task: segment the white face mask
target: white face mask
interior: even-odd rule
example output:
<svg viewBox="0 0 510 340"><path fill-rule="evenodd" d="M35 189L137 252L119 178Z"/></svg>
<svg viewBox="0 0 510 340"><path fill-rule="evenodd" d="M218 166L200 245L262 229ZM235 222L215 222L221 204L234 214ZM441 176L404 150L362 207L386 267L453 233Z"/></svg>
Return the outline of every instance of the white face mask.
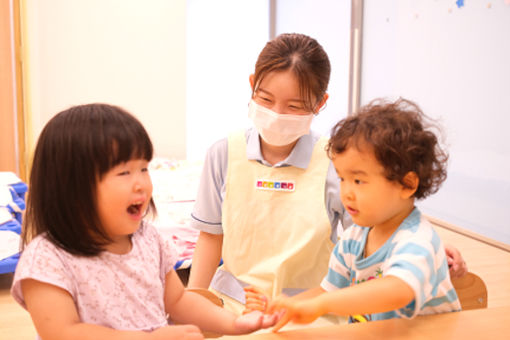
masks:
<svg viewBox="0 0 510 340"><path fill-rule="evenodd" d="M312 120L314 116L312 113L305 115L279 114L258 104L252 99L249 104L249 117L253 122L257 130L266 143L271 145L278 146L288 145L295 141L300 137L309 133Z"/></svg>

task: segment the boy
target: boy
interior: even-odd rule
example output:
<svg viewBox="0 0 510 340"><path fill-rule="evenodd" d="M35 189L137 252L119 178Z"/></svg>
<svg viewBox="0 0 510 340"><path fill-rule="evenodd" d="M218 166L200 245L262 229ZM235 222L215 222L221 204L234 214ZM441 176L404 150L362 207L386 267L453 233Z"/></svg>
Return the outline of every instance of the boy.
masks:
<svg viewBox="0 0 510 340"><path fill-rule="evenodd" d="M355 223L343 233L341 239L331 254L328 272L320 286L291 298L279 297L270 303L267 312L285 310L284 314L273 330L277 331L288 322L308 323L327 313L350 316L350 322L378 320L396 317L412 318L420 314L428 314L460 310L460 304L449 277L447 261L443 244L431 225L414 205L416 199L422 199L436 192L446 177L447 154L440 148L437 137L425 125L425 117L418 106L411 101L400 99L393 103L377 100L362 108L358 113L339 122L335 127L328 145L328 153L333 162L340 181L342 202Z"/></svg>

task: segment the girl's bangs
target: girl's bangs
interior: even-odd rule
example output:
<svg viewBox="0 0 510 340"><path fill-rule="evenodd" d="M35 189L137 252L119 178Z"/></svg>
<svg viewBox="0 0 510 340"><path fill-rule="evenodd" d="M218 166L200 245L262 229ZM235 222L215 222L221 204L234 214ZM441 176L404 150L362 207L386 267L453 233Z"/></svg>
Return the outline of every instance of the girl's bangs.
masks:
<svg viewBox="0 0 510 340"><path fill-rule="evenodd" d="M111 133L105 135L111 137L105 140L98 156L99 174L101 175L117 165L123 163L136 159L143 159L149 161L153 158L153 147L149 137L145 130L140 126L116 126Z"/></svg>

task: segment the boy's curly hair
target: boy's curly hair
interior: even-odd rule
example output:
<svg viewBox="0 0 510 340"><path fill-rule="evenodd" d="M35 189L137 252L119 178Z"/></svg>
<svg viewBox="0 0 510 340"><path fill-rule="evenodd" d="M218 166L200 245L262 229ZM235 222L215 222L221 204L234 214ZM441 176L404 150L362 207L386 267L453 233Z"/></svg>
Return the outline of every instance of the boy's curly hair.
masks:
<svg viewBox="0 0 510 340"><path fill-rule="evenodd" d="M446 170L448 154L440 147L437 136L430 129L439 129L421 110L414 102L401 98L394 102L389 102L383 99L377 99L360 108L357 113L338 122L332 130L331 137L327 146L327 151L330 158L337 154L344 152L347 148L353 146L359 149L362 144L371 146L376 158L384 168L386 178L391 181L397 181L406 187L409 187L404 181L404 176L411 171L416 173L419 179L419 185L413 196L418 199L422 199L437 191L447 176Z"/></svg>

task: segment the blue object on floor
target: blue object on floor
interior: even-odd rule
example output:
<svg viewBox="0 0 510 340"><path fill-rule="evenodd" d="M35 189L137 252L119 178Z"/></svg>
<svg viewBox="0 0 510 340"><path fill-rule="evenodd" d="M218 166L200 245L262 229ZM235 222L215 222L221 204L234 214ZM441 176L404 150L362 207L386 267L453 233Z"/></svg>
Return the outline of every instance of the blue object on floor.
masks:
<svg viewBox="0 0 510 340"><path fill-rule="evenodd" d="M7 258L0 260L0 274L14 272L19 258L20 254L18 253ZM18 234L21 234L21 224L15 219L7 222L0 225L0 230L5 230L12 231Z"/></svg>

